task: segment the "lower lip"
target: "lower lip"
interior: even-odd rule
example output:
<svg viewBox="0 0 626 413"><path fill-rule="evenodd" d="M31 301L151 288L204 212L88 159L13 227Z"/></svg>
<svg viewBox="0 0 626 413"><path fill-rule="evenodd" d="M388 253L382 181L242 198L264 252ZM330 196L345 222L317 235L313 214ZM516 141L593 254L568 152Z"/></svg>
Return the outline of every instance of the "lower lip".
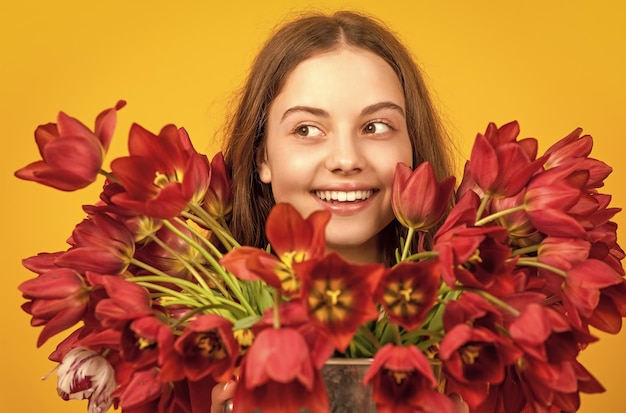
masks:
<svg viewBox="0 0 626 413"><path fill-rule="evenodd" d="M350 202L329 202L322 200L313 194L312 195L322 207L324 209L329 211L335 215L345 215L343 216L352 215L358 213L368 208L374 198L377 196L378 192L374 192L370 197L365 200L356 201Z"/></svg>

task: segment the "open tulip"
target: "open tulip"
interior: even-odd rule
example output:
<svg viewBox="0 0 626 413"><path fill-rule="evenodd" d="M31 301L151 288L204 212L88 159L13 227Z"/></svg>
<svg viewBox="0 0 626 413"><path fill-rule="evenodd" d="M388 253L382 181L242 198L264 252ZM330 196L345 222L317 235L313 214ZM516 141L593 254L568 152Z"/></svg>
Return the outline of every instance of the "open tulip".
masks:
<svg viewBox="0 0 626 413"><path fill-rule="evenodd" d="M495 124L490 123L484 135L477 134L466 171L467 177L472 179L485 194L495 197L507 197L515 195L527 185L528 181L543 165L545 158L533 159L536 155L537 143L535 139L529 138L518 141L515 139L519 133L519 124L514 121L497 128Z"/></svg>
<svg viewBox="0 0 626 413"><path fill-rule="evenodd" d="M493 122L476 140L459 189L454 193L455 178L438 176L430 162L415 162L416 169L394 161L395 174L388 202L397 218L364 245L385 249L377 263L355 264L326 249L325 231L332 214L322 208L304 218L292 204L280 203L250 220L266 233L246 232L246 242L240 238L243 215L232 210L233 191L246 191L243 187L232 188L228 169L220 152L211 161L195 151L185 130L168 124L156 135L136 124L131 127L128 143L129 156L114 159L98 201L83 208L88 217L73 230L67 251L42 254L24 260L24 266L39 276L20 285L32 326L43 326L38 345L59 332L66 333L50 358L62 363L59 393L64 398L90 398L90 413L118 406L126 413L183 413L208 411L214 384L239 376L233 399L235 412L328 412L330 407L321 369L331 356L374 358L366 377L379 413L410 413L511 412L577 411L580 394L604 390L576 359L580 350L592 342L591 327L610 333L619 333L626 313L626 282L622 262L626 255L617 242L617 223L610 221L620 209L609 207L611 196L598 191L612 168L589 156L593 141L577 129L538 158L536 139L517 139L520 127L515 121L498 128ZM119 104L99 115L93 132L63 113L57 124L40 126L35 134L44 160L18 171L18 176L70 191L93 180L109 144ZM104 379L113 367L117 384ZM355 410L332 402L332 410ZM98 371L87 366L103 364Z"/></svg>
<svg viewBox="0 0 626 413"><path fill-rule="evenodd" d="M437 260L430 260L421 262L406 262L398 264L388 271L379 284L377 295L381 297L381 302L391 321L409 330L419 327L426 315L431 309L436 299L440 284L439 264Z"/></svg>
<svg viewBox="0 0 626 413"><path fill-rule="evenodd" d="M201 203L209 184L210 174L210 165L205 156L198 153L193 148L185 131L172 125L165 125L157 136L137 124L133 124L129 136L129 156L117 158L111 162L111 169L126 191L110 197L113 203L151 217L166 219L175 217L185 209L189 202Z"/></svg>
<svg viewBox="0 0 626 413"><path fill-rule="evenodd" d="M296 271L302 279L302 299L307 307L312 323L327 335L339 351L345 351L358 327L367 321L375 319L378 314L373 298L379 282L384 272L384 267L378 264L354 265L347 262L335 253L330 253L320 260L304 262L296 266Z"/></svg>
<svg viewBox="0 0 626 413"><path fill-rule="evenodd" d="M266 222L266 232L272 248L276 255L271 254L261 249L245 246L233 249L220 260L221 264L239 278L245 280L262 280L288 295L294 295L299 293L300 280L293 271L293 264L322 257L325 247L325 229L331 215L326 211L315 211L305 219L299 213L292 205L284 203L278 203L271 211Z"/></svg>
<svg viewBox="0 0 626 413"><path fill-rule="evenodd" d="M200 315L193 320L178 339L174 345L175 350L179 353L183 361L181 368L185 376L194 382L210 375L217 381L225 382L232 377L235 365L239 355L239 348L232 332L232 323L225 318L212 314Z"/></svg>
<svg viewBox="0 0 626 413"><path fill-rule="evenodd" d="M436 391L437 380L434 375L429 361L421 351L413 346L395 346L391 344L387 344L378 351L363 380L365 384L373 386L373 398L377 406L377 411L381 413L454 413L458 412L451 400Z"/></svg>

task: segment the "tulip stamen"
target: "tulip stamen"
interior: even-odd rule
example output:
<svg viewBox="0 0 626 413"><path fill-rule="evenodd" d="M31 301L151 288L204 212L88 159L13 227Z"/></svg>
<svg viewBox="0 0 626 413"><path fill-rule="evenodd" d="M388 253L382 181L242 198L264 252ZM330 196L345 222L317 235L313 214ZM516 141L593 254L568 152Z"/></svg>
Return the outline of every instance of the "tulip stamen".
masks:
<svg viewBox="0 0 626 413"><path fill-rule="evenodd" d="M296 277L292 267L285 264L281 263L276 267L275 272L279 280L280 280L281 286L285 291L292 292L298 291L299 287L299 279Z"/></svg>
<svg viewBox="0 0 626 413"><path fill-rule="evenodd" d="M167 175L157 171L156 170L155 175L153 182L154 186L158 188L162 188L166 186L170 181L169 177Z"/></svg>
<svg viewBox="0 0 626 413"><path fill-rule="evenodd" d="M390 373L393 377L397 385L401 384L408 376L408 374L407 372L399 371L390 371Z"/></svg>
<svg viewBox="0 0 626 413"><path fill-rule="evenodd" d="M331 304L333 306L337 305L339 296L342 292L341 289L337 289L339 290L326 290L326 294L329 298L330 296Z"/></svg>
<svg viewBox="0 0 626 413"><path fill-rule="evenodd" d="M398 293L402 297L406 304L411 302L411 295L413 292L414 291L413 288L409 287L408 288L400 289Z"/></svg>
<svg viewBox="0 0 626 413"><path fill-rule="evenodd" d="M198 334L195 341L196 346L200 351L203 356L210 359L223 359L228 356L226 350L223 345L219 337L216 332L205 332L207 333Z"/></svg>
<svg viewBox="0 0 626 413"><path fill-rule="evenodd" d="M462 360L465 365L470 365L474 364L480 355L480 346L475 344L469 344L463 348L460 355Z"/></svg>
<svg viewBox="0 0 626 413"><path fill-rule="evenodd" d="M157 343L148 339L144 337L138 337L137 340L137 345L141 351L142 350L151 349L156 347Z"/></svg>

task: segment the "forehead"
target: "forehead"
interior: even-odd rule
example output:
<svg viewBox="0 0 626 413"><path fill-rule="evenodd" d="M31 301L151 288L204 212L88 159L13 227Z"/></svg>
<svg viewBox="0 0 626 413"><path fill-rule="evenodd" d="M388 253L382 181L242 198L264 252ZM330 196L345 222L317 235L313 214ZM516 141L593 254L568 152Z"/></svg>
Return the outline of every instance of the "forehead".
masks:
<svg viewBox="0 0 626 413"><path fill-rule="evenodd" d="M405 108L404 93L397 75L390 65L382 58L374 53L364 49L346 46L330 51L316 54L299 63L285 78L280 90L270 107L279 108L293 104L331 106L338 104L357 104L367 105L382 101L391 101Z"/></svg>

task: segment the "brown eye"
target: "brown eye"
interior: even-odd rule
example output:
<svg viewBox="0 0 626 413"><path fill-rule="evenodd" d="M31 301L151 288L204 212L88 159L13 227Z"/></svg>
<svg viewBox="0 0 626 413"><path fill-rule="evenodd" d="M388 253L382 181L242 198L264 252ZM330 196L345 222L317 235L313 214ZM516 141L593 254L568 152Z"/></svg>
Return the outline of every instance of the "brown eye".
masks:
<svg viewBox="0 0 626 413"><path fill-rule="evenodd" d="M390 126L383 122L371 122L366 125L363 131L366 134L381 134L387 132L391 129Z"/></svg>
<svg viewBox="0 0 626 413"><path fill-rule="evenodd" d="M320 129L314 126L310 125L299 125L294 131L294 133L300 137L307 137L318 136L322 135L322 133Z"/></svg>

